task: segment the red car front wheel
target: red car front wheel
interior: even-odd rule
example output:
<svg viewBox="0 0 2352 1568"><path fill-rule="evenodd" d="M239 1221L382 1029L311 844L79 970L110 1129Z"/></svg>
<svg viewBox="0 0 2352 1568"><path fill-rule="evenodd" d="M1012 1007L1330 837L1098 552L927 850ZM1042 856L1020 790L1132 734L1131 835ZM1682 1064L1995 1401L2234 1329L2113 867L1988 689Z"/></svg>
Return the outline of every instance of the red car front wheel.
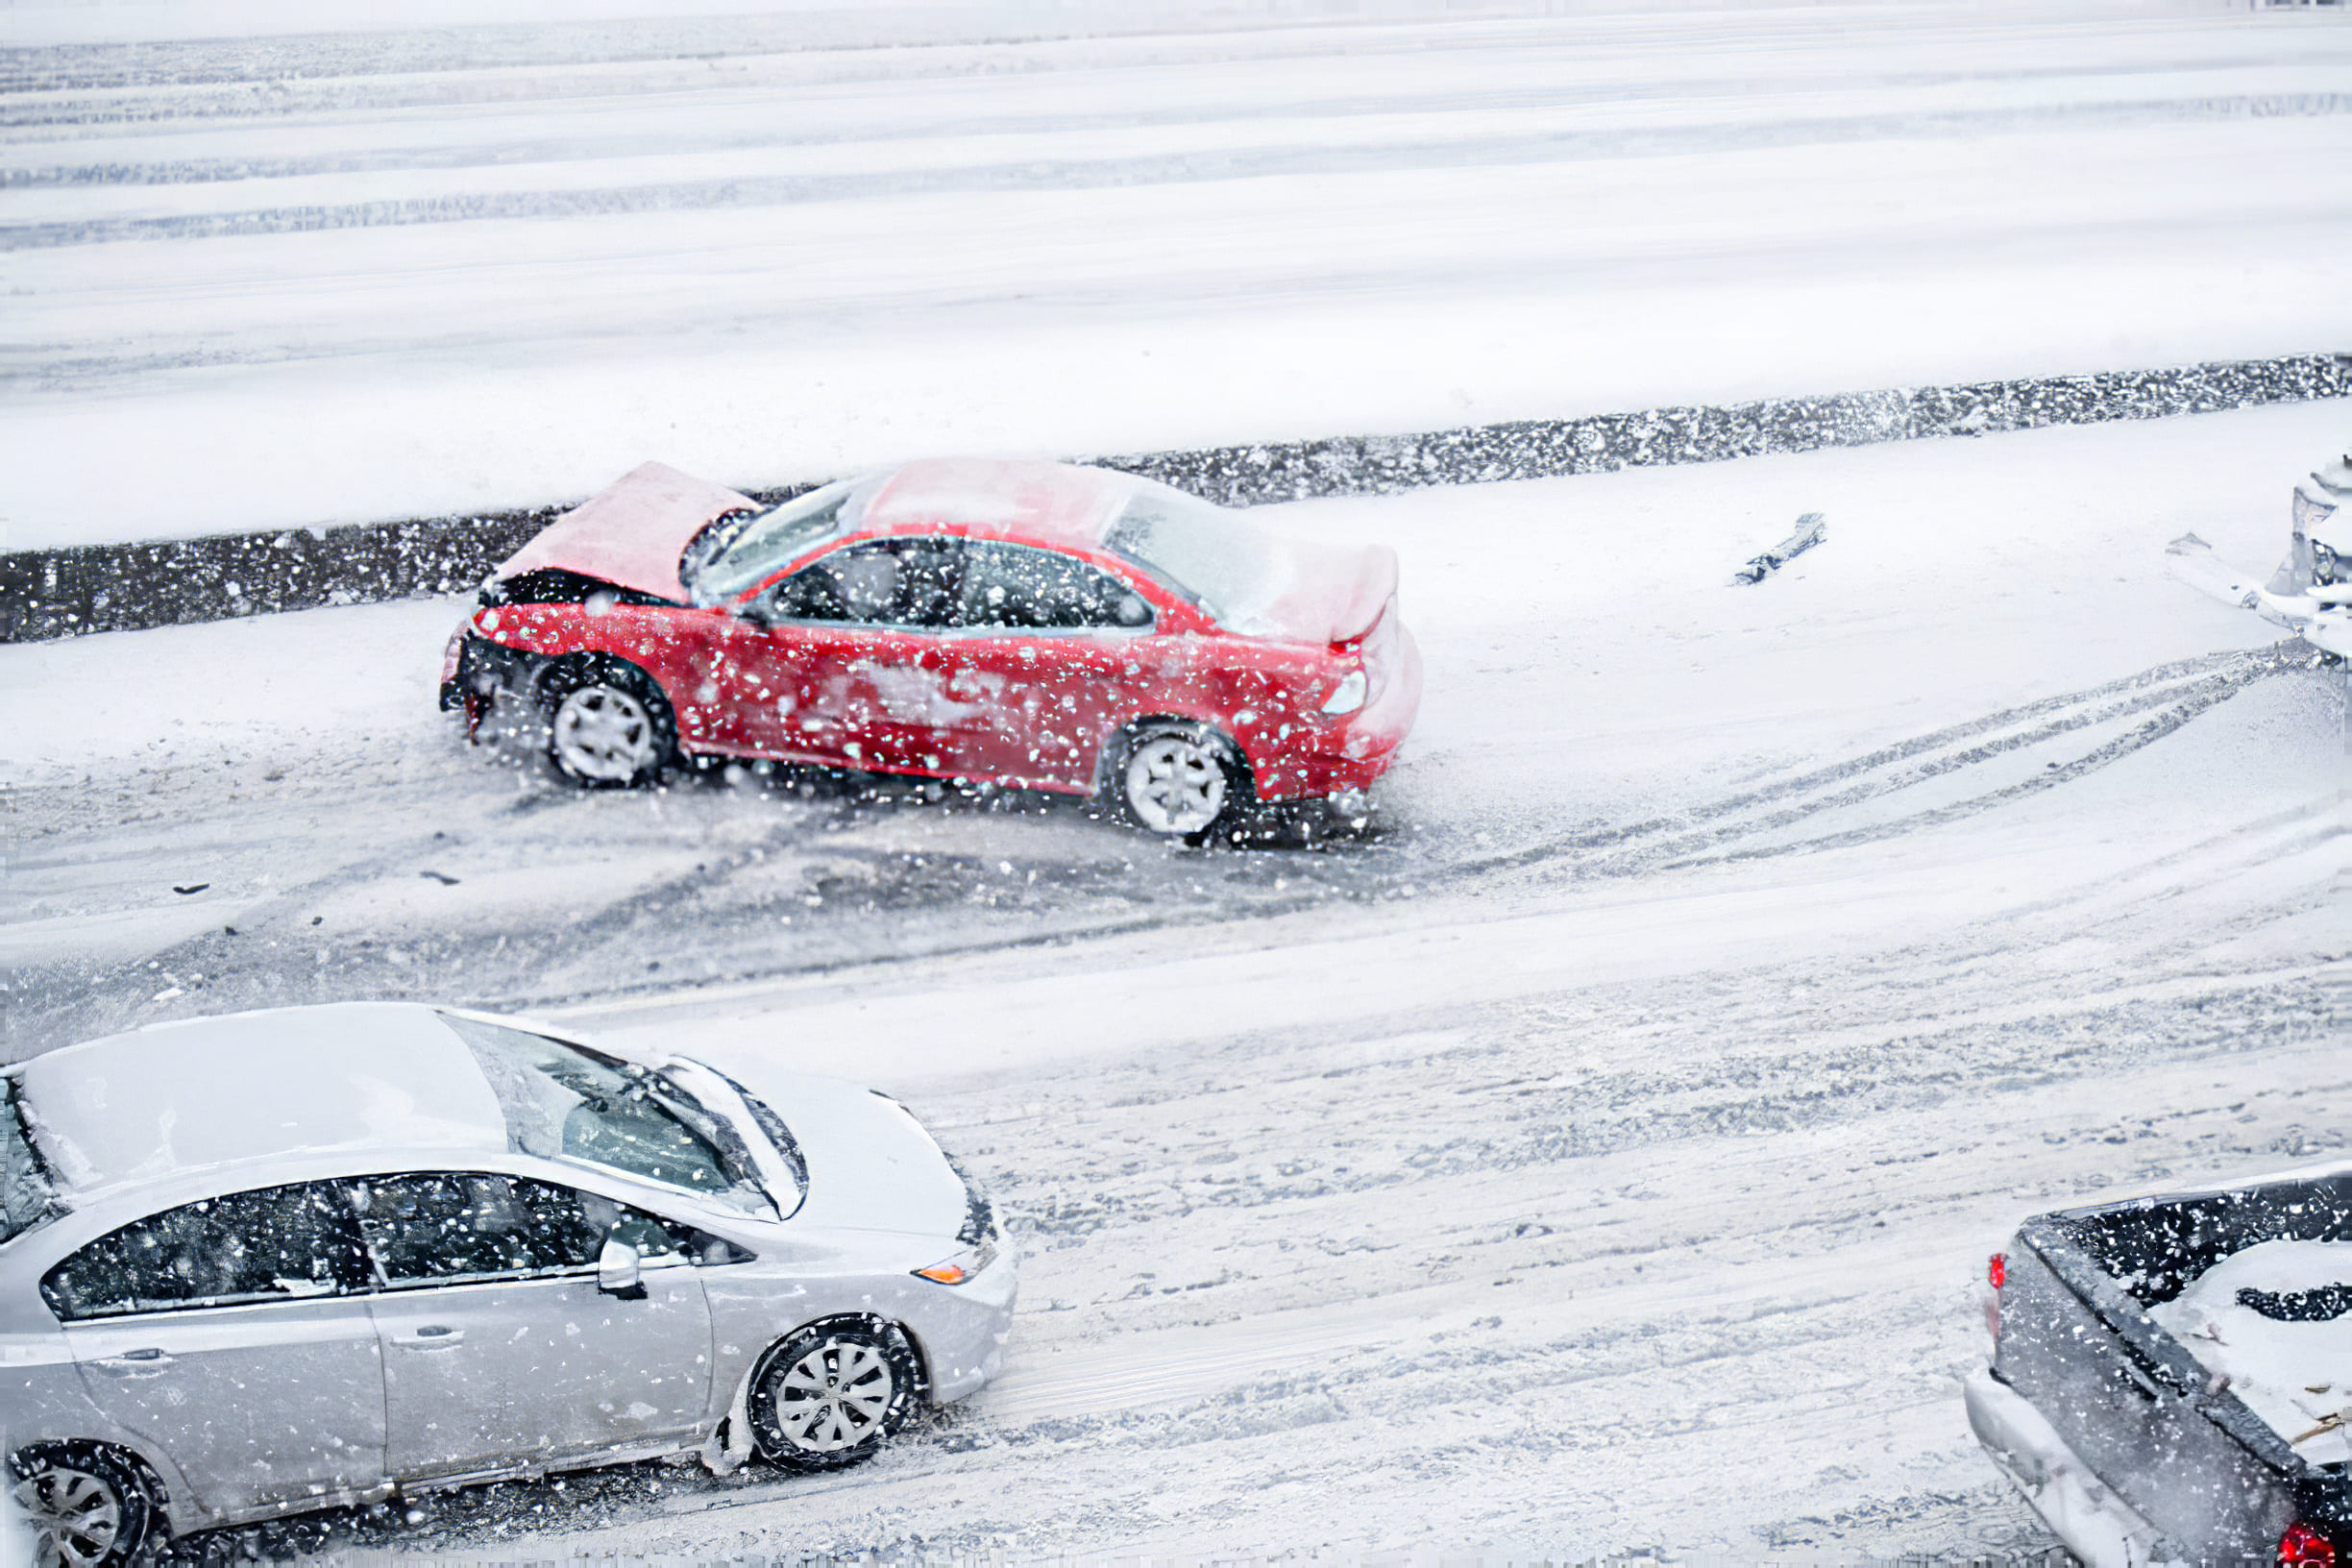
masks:
<svg viewBox="0 0 2352 1568"><path fill-rule="evenodd" d="M557 665L541 682L540 697L549 721L548 753L552 766L565 776L589 787L626 788L651 781L668 762L674 747L674 726L669 705L650 677L623 660L603 659Z"/></svg>

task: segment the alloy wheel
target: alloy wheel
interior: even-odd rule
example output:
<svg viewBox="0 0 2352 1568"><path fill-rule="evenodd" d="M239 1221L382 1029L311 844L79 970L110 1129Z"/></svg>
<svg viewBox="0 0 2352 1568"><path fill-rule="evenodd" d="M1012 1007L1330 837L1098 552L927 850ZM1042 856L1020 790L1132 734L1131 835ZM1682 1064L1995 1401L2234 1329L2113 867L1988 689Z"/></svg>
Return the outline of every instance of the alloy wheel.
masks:
<svg viewBox="0 0 2352 1568"><path fill-rule="evenodd" d="M565 695L552 717L552 746L563 768L578 776L594 780L625 783L649 769L655 760L657 742L655 723L644 704L629 693L593 682Z"/></svg>
<svg viewBox="0 0 2352 1568"><path fill-rule="evenodd" d="M878 1348L855 1339L826 1338L790 1365L777 1383L773 1416L788 1442L810 1454L834 1454L856 1446L880 1431L895 1391L891 1365Z"/></svg>
<svg viewBox="0 0 2352 1568"><path fill-rule="evenodd" d="M1185 736L1160 735L1146 740L1131 754L1124 773L1127 799L1137 819L1150 831L1166 834L1186 834L1203 831L1213 823L1223 809L1227 787L1226 770L1213 751L1202 744Z"/></svg>
<svg viewBox="0 0 2352 1568"><path fill-rule="evenodd" d="M123 1530L124 1501L105 1480L81 1470L60 1465L17 1481L13 1492L34 1536L34 1561L40 1568L93 1568L107 1561Z"/></svg>

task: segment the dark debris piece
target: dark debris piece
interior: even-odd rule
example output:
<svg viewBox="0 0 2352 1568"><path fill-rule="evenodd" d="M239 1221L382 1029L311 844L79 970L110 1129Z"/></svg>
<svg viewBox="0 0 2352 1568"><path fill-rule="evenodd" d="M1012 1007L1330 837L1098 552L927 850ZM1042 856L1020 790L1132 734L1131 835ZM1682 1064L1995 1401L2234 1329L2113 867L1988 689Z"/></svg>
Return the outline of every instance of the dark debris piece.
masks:
<svg viewBox="0 0 2352 1568"><path fill-rule="evenodd" d="M1732 585L1757 583L1790 560L1823 541L1825 536L1825 514L1809 512L1801 516L1792 534L1771 550L1753 558L1732 575Z"/></svg>
<svg viewBox="0 0 2352 1568"><path fill-rule="evenodd" d="M2295 1292L2264 1291L2250 1287L2239 1289L2236 1299L2239 1305L2249 1308L2264 1317L2278 1321L2300 1322L2331 1321L2352 1311L2352 1285L2338 1284Z"/></svg>

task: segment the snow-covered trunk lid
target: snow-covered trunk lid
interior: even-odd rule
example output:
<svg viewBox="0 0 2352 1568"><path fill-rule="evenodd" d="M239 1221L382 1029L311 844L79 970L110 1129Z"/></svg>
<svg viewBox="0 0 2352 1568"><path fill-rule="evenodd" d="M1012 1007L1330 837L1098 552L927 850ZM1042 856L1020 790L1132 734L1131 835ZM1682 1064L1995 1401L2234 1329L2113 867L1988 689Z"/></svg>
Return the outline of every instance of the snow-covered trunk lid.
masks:
<svg viewBox="0 0 2352 1568"><path fill-rule="evenodd" d="M1237 630L1270 638L1331 645L1357 643L1372 632L1396 594L1399 578L1398 556L1385 545L1337 545L1273 535L1267 553L1265 590L1256 602L1236 617Z"/></svg>

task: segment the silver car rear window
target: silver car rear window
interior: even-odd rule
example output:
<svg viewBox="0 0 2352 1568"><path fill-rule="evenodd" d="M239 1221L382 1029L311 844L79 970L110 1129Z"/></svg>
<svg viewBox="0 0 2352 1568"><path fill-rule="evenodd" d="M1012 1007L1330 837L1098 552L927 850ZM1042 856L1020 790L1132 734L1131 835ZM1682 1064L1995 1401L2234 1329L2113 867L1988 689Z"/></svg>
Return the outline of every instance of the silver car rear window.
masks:
<svg viewBox="0 0 2352 1568"><path fill-rule="evenodd" d="M757 1179L756 1167L734 1127L670 1081L637 1066L551 1038L445 1013L440 1017L471 1048L505 1115L511 1146L535 1156L583 1163L709 1196L747 1213L773 1216L776 1207Z"/></svg>

